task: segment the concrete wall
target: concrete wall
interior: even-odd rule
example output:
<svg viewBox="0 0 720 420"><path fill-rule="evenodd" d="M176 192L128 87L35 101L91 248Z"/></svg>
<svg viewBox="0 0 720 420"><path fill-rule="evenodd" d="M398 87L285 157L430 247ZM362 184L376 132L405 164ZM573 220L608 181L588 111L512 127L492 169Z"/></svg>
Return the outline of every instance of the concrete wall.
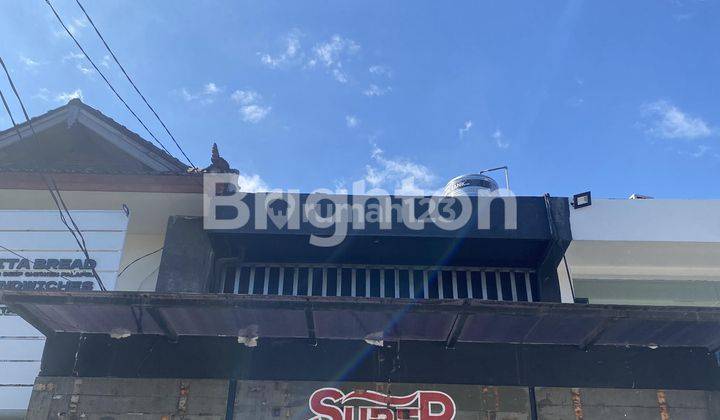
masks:
<svg viewBox="0 0 720 420"><path fill-rule="evenodd" d="M536 388L536 395L539 420L625 419L642 420L650 419L667 420L673 419L686 420L712 420L720 418L719 401L720 395L716 392L673 390L653 390L570 388Z"/></svg>
<svg viewBox="0 0 720 420"><path fill-rule="evenodd" d="M393 395L408 395L423 389L441 391L451 396L456 404L456 420L497 419L515 420L530 419L530 409L527 388L517 387L499 387L472 385L397 384L379 383L359 383L347 382L339 384L331 384L320 382L299 382L244 381L238 382L234 413L234 419L271 419L275 418L308 419L314 417L308 408L308 399L316 389L332 386L347 392L354 390L370 390Z"/></svg>
<svg viewBox="0 0 720 420"><path fill-rule="evenodd" d="M181 417L187 419L224 419L226 411L228 382L220 380L136 379L88 378L38 378L35 385L27 414L26 420L69 418L67 419L112 420L147 418L154 419L168 419Z"/></svg>
<svg viewBox="0 0 720 420"><path fill-rule="evenodd" d="M202 216L202 194L177 193L111 192L89 191L62 191L63 197L71 210L121 210L124 204L130 209L130 216L120 269L125 267L136 258L156 250L163 246L168 219L172 215ZM155 290L161 252L137 262L116 281L116 290L130 291L135 290L150 291ZM0 189L0 210L56 210L48 192L44 190L14 190Z"/></svg>
<svg viewBox="0 0 720 420"><path fill-rule="evenodd" d="M695 306L716 307L720 306L720 281L684 280L652 280L632 281L617 279L576 279L574 281L575 296L590 299L591 303L602 304L660 305L665 306Z"/></svg>
<svg viewBox="0 0 720 420"><path fill-rule="evenodd" d="M115 290L130 291L154 291L157 280L162 251L157 252L147 257L141 259L129 266L133 261L147 254L154 252L162 247L164 243L164 235L158 234L128 234L126 237L125 247L120 265L120 270L130 266L118 279Z"/></svg>
<svg viewBox="0 0 720 420"><path fill-rule="evenodd" d="M219 380L137 379L49 377L37 379L27 416L28 420L71 418L114 420L143 418L164 419L176 418L195 419L224 419L227 409L228 381ZM238 381L234 409L234 419L308 419L313 416L308 409L309 396L316 390L328 386L335 386L346 392L363 388L388 394L388 383L346 383L335 385L319 382ZM406 395L421 389L440 390L452 396L457 406L456 420L485 418L513 420L530 419L528 393L527 388L448 385L395 384L391 386L393 395Z"/></svg>
<svg viewBox="0 0 720 420"><path fill-rule="evenodd" d="M48 377L37 379L28 412L27 420L74 418L106 420L147 418L158 419L182 418L191 419L225 419L229 382L224 380L139 379ZM453 398L457 408L455 420L501 419L506 420L531 419L530 398L526 387L504 387L473 385L393 384L383 383L349 383L333 384L317 382L238 381L235 396L234 419L309 419L308 399L315 390L329 386L337 387L346 393L355 390L370 390L393 395L408 395L418 390L429 389L444 392ZM720 418L720 393L700 391L566 388L536 388L537 415L539 420L618 419L648 420L653 419L711 420Z"/></svg>
<svg viewBox="0 0 720 420"><path fill-rule="evenodd" d="M566 253L576 298L589 298L590 303L614 304L716 306L720 305L720 219L720 200L617 200L597 199L588 207L569 210L573 239Z"/></svg>

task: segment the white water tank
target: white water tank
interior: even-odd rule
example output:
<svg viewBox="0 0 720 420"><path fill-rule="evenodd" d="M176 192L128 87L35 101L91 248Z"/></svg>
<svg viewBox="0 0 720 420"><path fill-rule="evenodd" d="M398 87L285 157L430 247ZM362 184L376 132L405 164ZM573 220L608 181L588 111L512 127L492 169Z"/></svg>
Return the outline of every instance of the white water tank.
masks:
<svg viewBox="0 0 720 420"><path fill-rule="evenodd" d="M492 178L482 174L469 174L456 177L448 182L443 191L443 196L456 196L460 195L477 196L490 195L498 190L498 183Z"/></svg>

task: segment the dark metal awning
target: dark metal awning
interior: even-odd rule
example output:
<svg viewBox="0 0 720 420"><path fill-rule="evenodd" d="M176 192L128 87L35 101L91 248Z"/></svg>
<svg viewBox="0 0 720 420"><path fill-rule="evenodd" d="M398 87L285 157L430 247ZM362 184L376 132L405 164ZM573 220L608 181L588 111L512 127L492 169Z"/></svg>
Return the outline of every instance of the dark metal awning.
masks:
<svg viewBox="0 0 720 420"><path fill-rule="evenodd" d="M716 351L720 345L720 308L666 307L497 302L470 300L442 301L369 298L263 296L122 292L26 292L2 291L0 301L46 335L57 333L96 333L122 337L131 334L165 335L173 339L183 336L258 338L298 338L379 341L411 340L445 342L449 348L458 343L502 343L536 345L552 344L577 346L583 348L593 345L663 347L695 347Z"/></svg>

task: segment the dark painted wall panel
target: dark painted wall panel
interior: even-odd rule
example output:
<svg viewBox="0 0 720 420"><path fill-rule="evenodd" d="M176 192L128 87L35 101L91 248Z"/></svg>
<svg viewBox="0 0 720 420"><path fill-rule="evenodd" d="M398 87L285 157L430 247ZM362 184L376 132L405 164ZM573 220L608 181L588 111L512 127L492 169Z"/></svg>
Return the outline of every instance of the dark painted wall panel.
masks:
<svg viewBox="0 0 720 420"><path fill-rule="evenodd" d="M339 340L320 340L316 343L303 339L259 339L257 347L248 348L232 337L222 338L182 337L175 344L160 336L133 336L117 340L105 335L56 334L48 339L44 353L41 376L78 376L225 378L264 380L324 380L338 378L355 381L478 384L537 386L694 389L720 389L720 371L713 356L703 349L660 349L596 346L584 351L572 346L487 344L457 344L456 349L446 349L443 343L419 342L385 343L385 347L372 346L361 341Z"/></svg>

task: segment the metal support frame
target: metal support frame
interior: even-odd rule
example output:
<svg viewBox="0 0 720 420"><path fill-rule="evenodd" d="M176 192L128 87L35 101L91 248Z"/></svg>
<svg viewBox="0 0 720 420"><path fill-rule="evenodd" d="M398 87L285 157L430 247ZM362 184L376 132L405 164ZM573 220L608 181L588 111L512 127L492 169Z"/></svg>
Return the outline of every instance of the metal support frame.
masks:
<svg viewBox="0 0 720 420"><path fill-rule="evenodd" d="M464 313L460 313L456 315L453 325L446 341L446 348L450 349L454 349L457 342L462 332L466 322L470 314Z"/></svg>
<svg viewBox="0 0 720 420"><path fill-rule="evenodd" d="M317 344L317 340L315 332L315 324L312 309L308 308L305 311L305 316L308 333L308 338L313 342L313 346Z"/></svg>
<svg viewBox="0 0 720 420"><path fill-rule="evenodd" d="M177 332L171 324L165 317L161 312L159 308L153 306L145 308L147 312L163 332L168 339L173 342L177 342L179 337Z"/></svg>
<svg viewBox="0 0 720 420"><path fill-rule="evenodd" d="M57 333L108 334L118 325L115 319L120 309L125 308L128 316L132 316L131 309L141 307L155 323L144 325L144 331L135 331L136 325L128 326L134 334L144 335L161 334L176 342L181 334L197 335L192 325L189 332L181 329L164 309L184 308L190 311L222 309L230 313L234 311L302 311L305 316L306 337L314 343L319 339L313 311L366 313L370 316L375 313L391 314L401 312L405 314L452 316L452 324L436 339L451 349L458 343L472 317L490 315L499 317L532 318L532 324L527 326L520 338L522 343L549 344L554 342L533 342L535 335L552 334L552 328L566 328L576 320L577 331L572 342L560 341L554 344L570 345L583 350L603 341L604 333L616 325L630 321L635 331L644 328L640 323L658 330L654 337L646 338L642 334L612 339L611 343L631 342L633 346L658 345L662 347L701 347L716 352L719 341L708 332L720 329L720 308L595 305L574 305L554 303L504 302L480 301L468 299L452 301L432 301L405 299L384 299L378 298L360 299L349 297L251 296L223 294L206 294L118 292L40 292L1 291L0 300L48 337ZM99 327L95 321L84 325L82 306L99 312L105 307L106 321ZM69 318L61 321L52 314L62 314L66 311ZM678 328L683 328L682 343L677 343ZM55 308L50 313L43 308L48 306ZM208 330L209 337L215 334Z"/></svg>
<svg viewBox="0 0 720 420"><path fill-rule="evenodd" d="M21 317L29 323L44 335L48 337L54 334L53 330L45 325L40 319L33 314L22 304L16 304L14 305L8 305L12 311Z"/></svg>
<svg viewBox="0 0 720 420"><path fill-rule="evenodd" d="M308 269L308 297L315 293L325 297L342 296L342 270L351 270L351 279L350 297L373 297L400 298L400 291L405 283L400 280L401 273L407 273L407 279L410 299L429 299L429 273L437 273L438 299L460 299L459 290L466 291L466 298L489 300L485 276L489 272L494 273L498 296L496 300L533 301L530 284L530 275L536 273L536 270L523 267L466 267L444 266L370 265L346 264L334 264L258 263L235 262L235 276L227 276L226 281L235 282L231 285L234 293L239 294L240 274L242 270L246 274L249 285L248 295L283 295L280 288L277 293L269 291L269 281L272 276L271 270L277 270L277 278L280 285L289 280L289 276L284 275L286 270L294 270L292 295L297 295L297 285L298 269L303 268ZM509 273L511 280L511 291L507 294L503 294L499 273ZM371 272L375 272L380 280L378 296L371 296L370 280ZM363 269L366 285L363 296L357 296L357 273ZM478 273L482 279L482 293L474 294L472 288L473 273ZM525 280L527 295L521 300L514 279ZM321 276L320 290L312 290L313 274L316 270L316 275ZM444 293L443 286L447 281L452 283L452 295ZM388 286L395 289L393 294L385 287L388 273L393 281ZM422 289L417 291L415 281L417 276L422 276ZM331 284L336 286L335 295L331 296L327 293ZM264 270L262 277L255 274L258 269ZM331 277L328 273L331 269L336 271L336 275ZM451 273L451 277L447 279L442 275L447 272ZM460 280L458 273L465 273L464 280ZM262 293L254 293L253 289L262 289Z"/></svg>
<svg viewBox="0 0 720 420"><path fill-rule="evenodd" d="M611 318L607 318L602 321L585 336L579 346L578 345L579 349L585 351L597 341L602 334L615 320Z"/></svg>
<svg viewBox="0 0 720 420"><path fill-rule="evenodd" d="M234 420L234 409L237 391L237 378L231 378L228 383L228 391L227 400L226 413L225 420Z"/></svg>

